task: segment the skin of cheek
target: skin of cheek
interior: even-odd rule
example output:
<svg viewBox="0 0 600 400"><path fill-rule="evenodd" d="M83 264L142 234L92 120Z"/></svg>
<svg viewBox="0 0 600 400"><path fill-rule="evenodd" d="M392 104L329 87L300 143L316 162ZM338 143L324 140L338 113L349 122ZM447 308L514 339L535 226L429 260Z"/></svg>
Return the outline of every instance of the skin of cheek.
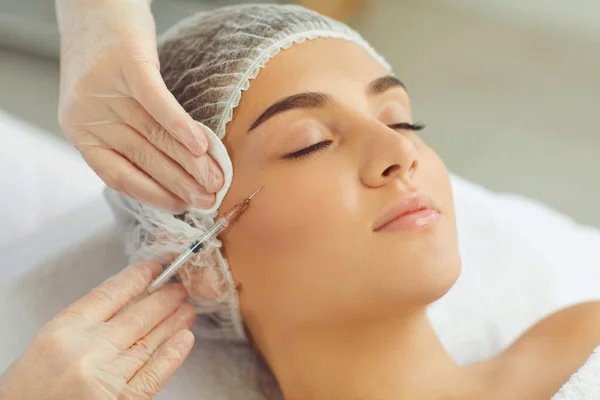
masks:
<svg viewBox="0 0 600 400"><path fill-rule="evenodd" d="M321 309L318 305L331 299L330 285L335 274L334 269L346 262L333 247L340 241L356 249L360 242L355 235L350 234L355 231L355 218L360 212L357 200L356 169L344 168L338 157L325 151L319 158L309 161L283 161L281 166L261 171L248 169L235 177L246 185L249 180L255 180L265 187L263 197L254 202L235 228L223 235L224 248L235 279L242 284L240 299L247 323L256 309L266 319L293 315L298 319L319 319L314 313Z"/></svg>

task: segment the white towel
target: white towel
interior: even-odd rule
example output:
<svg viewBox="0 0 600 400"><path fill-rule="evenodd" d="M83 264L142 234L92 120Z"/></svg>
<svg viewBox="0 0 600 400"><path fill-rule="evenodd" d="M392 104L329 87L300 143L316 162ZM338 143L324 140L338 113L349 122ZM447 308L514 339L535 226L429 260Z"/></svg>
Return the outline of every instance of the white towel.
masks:
<svg viewBox="0 0 600 400"><path fill-rule="evenodd" d="M600 400L600 347L598 347L587 361L570 379L551 400Z"/></svg>

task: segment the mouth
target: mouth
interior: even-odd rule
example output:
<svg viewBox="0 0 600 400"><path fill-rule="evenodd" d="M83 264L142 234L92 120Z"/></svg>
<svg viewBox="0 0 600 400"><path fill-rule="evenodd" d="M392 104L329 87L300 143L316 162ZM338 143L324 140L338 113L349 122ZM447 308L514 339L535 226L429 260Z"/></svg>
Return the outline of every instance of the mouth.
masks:
<svg viewBox="0 0 600 400"><path fill-rule="evenodd" d="M380 232L384 232L405 230L418 229L425 229L434 226L439 220L441 216L438 208L434 206L433 201L428 197L421 193L414 193L398 199L385 209L375 226L373 231Z"/></svg>

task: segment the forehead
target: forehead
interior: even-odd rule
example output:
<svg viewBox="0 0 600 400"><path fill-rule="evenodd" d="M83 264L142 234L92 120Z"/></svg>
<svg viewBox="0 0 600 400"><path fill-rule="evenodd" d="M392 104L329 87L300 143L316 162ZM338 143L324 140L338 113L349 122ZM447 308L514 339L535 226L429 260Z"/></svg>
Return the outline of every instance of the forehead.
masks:
<svg viewBox="0 0 600 400"><path fill-rule="evenodd" d="M292 45L289 49L283 50L268 62L255 79L251 81L249 89L243 93L239 106L235 109L235 117L233 125L237 125L237 121L247 123L249 119L258 115L273 103L285 97L302 92L312 91L328 93L337 99L342 100L350 95L360 95L364 94L368 84L375 79L388 74L388 70L357 44L346 40L325 38L321 38Z"/></svg>

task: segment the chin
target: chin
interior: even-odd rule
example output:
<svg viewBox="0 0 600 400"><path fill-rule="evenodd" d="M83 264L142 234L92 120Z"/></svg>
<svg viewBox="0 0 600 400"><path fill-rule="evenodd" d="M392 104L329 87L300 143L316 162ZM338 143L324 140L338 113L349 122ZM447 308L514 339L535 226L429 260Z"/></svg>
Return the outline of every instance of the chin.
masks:
<svg viewBox="0 0 600 400"><path fill-rule="evenodd" d="M419 254L415 257L402 257L399 253L397 259L402 261L390 265L390 276L394 275L398 278L389 281L390 289L395 290L397 305L408 304L416 306L427 306L442 297L454 286L461 272L461 260L458 251L454 249L446 249L449 251L443 251L438 250Z"/></svg>
<svg viewBox="0 0 600 400"><path fill-rule="evenodd" d="M430 303L435 301L447 294L454 285L458 279L460 275L462 268L461 263L460 256L457 255L455 260L451 262L448 262L440 273L436 280L436 286L432 293L433 297Z"/></svg>
<svg viewBox="0 0 600 400"><path fill-rule="evenodd" d="M422 265L424 272L426 271L431 284L429 288L430 289L429 304L444 296L454 285L460 276L462 265L460 256L457 250L455 251L448 252L442 257L437 255L434 260L428 260L427 264Z"/></svg>
<svg viewBox="0 0 600 400"><path fill-rule="evenodd" d="M444 295L453 287L461 273L462 264L457 242L454 236L444 229L436 234L429 237L418 244L414 243L412 257L414 274L422 279L422 284L428 294L428 299L431 303Z"/></svg>

